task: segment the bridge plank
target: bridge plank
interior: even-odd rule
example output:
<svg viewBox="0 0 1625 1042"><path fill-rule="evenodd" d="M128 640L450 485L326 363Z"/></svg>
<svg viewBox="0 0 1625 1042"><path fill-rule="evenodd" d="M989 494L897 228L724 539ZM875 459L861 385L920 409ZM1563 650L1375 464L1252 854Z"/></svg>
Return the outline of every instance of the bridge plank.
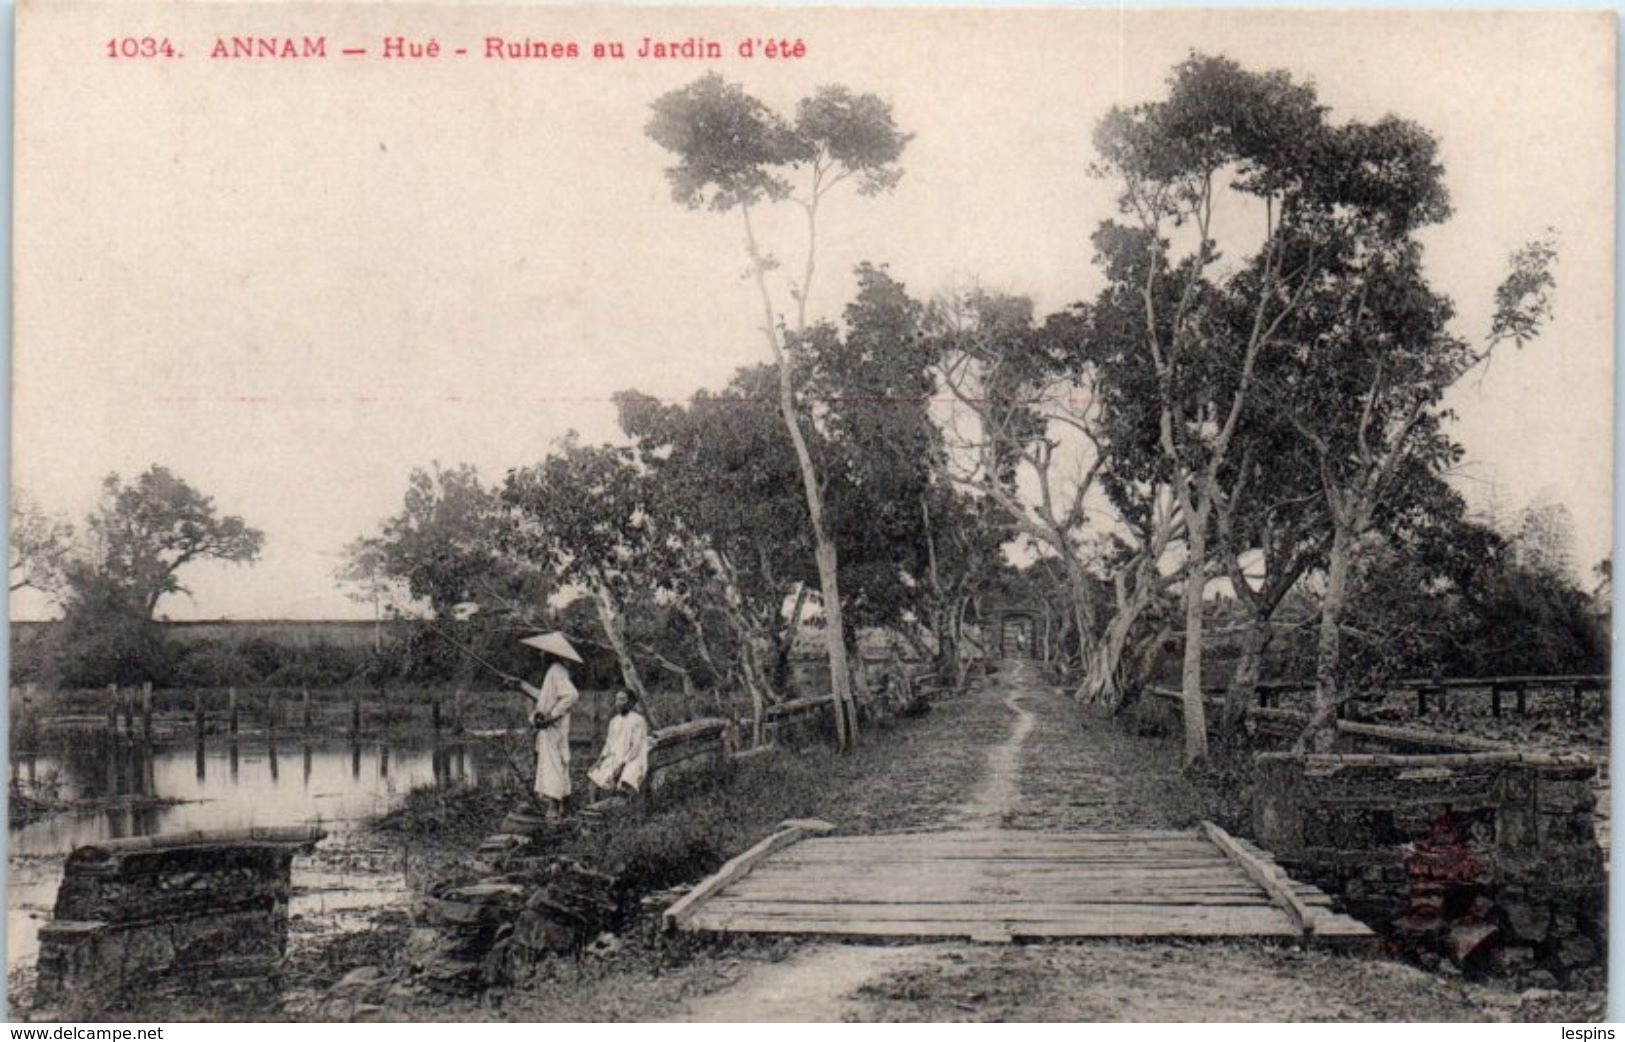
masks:
<svg viewBox="0 0 1625 1042"><path fill-rule="evenodd" d="M820 918L869 922L915 921L923 918L935 921L965 921L1014 923L1133 919L1142 921L1175 920L1182 922L1230 921L1238 916L1256 919L1259 912L1271 913L1269 921L1284 924L1291 920L1261 896L1250 904L1193 907L1183 903L1149 902L1133 905L1113 903L966 902L914 903L823 903L755 901L721 898L707 907L713 914L758 917Z"/></svg>
<svg viewBox="0 0 1625 1042"><path fill-rule="evenodd" d="M1313 921L1326 939L1349 944L1373 938L1363 924L1331 912L1331 899L1311 885L1291 880L1264 852L1225 835L1227 846L1206 831L1064 834L990 830L813 838L761 854L750 871L711 888L687 909L682 929L736 932L894 937L963 937L986 940L1055 937L1304 937L1303 921Z"/></svg>
<svg viewBox="0 0 1625 1042"><path fill-rule="evenodd" d="M845 934L855 936L968 936L996 925L1015 937L1140 937L1163 936L1206 937L1298 937L1302 934L1286 914L1270 905L1204 910L1181 906L1143 906L1135 908L1102 905L1094 915L1070 908L1063 917L1049 919L935 918L930 909L914 909L911 918L863 917L809 913L798 915L769 915L705 911L693 917L692 928L744 932Z"/></svg>
<svg viewBox="0 0 1625 1042"><path fill-rule="evenodd" d="M1318 913L1308 907L1290 887L1284 884L1280 870L1273 862L1266 862L1243 847L1220 827L1204 820L1202 827L1214 844L1235 860L1252 880L1265 890L1274 902L1281 906L1294 920L1305 934L1314 933L1318 922Z"/></svg>
<svg viewBox="0 0 1625 1042"><path fill-rule="evenodd" d="M703 881L666 911L663 916L663 927L668 930L680 927L704 902L724 889L728 884L744 877L760 861L778 849L795 843L811 833L833 829L829 823L808 819L798 819L784 822L779 830L723 865L717 872Z"/></svg>
<svg viewBox="0 0 1625 1042"><path fill-rule="evenodd" d="M1188 886L1157 886L1153 892L1132 882L1109 885L1082 885L1066 882L1042 886L1023 885L1013 886L997 881L932 887L925 898L918 882L854 880L807 880L791 886L781 879L765 883L753 880L735 885L726 892L726 899L820 902L875 902L916 901L921 904L961 901L1052 901L1085 903L1101 901L1195 903L1211 900L1221 902L1231 899L1264 900L1256 886L1235 884L1208 884ZM1329 905L1330 899L1323 894L1299 892L1305 904Z"/></svg>

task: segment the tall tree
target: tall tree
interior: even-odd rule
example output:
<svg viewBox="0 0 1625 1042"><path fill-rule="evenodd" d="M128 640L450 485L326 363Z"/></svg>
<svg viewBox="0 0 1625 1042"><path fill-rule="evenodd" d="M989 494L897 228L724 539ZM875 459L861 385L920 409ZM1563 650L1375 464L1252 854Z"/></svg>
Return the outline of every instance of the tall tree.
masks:
<svg viewBox="0 0 1625 1042"><path fill-rule="evenodd" d="M786 658L806 598L796 594L816 579L798 484L797 463L777 410L777 373L765 366L741 369L721 391L700 390L687 404L668 404L631 390L616 395L622 429L633 438L639 459L649 476L650 517L659 527L659 546L671 558L662 573L678 609L690 626L696 649L712 655L715 643L702 624L710 602L725 623L730 639L714 649L733 660L732 673L751 696L755 716L783 695L783 680L771 659ZM787 616L784 607L793 597L795 608Z"/></svg>
<svg viewBox="0 0 1625 1042"><path fill-rule="evenodd" d="M74 551L74 527L64 518L48 513L24 489L14 489L10 506L9 555L8 561L10 590L14 593L27 587L53 596L60 592L64 579L64 571Z"/></svg>
<svg viewBox="0 0 1625 1042"><path fill-rule="evenodd" d="M1240 651L1225 694L1223 726L1233 731L1254 703L1264 658L1274 640L1276 613L1306 574L1323 565L1330 534L1323 489L1313 455L1277 409L1254 409L1244 421L1238 439L1240 447L1222 480L1227 494L1217 502L1218 557L1242 611Z"/></svg>
<svg viewBox="0 0 1625 1042"><path fill-rule="evenodd" d="M66 566L65 575L71 598L82 603L120 601L126 611L139 618L150 619L164 595L188 592L180 581L179 572L192 562L210 560L247 564L258 558L265 535L235 515L220 516L213 500L163 466L154 465L128 484L115 473L104 479L100 503L87 520L84 550Z"/></svg>
<svg viewBox="0 0 1625 1042"><path fill-rule="evenodd" d="M377 578L398 581L408 596L425 604L436 619L449 620L463 603L490 603L496 598L529 601L539 606L546 596L534 571L528 572L501 550L504 533L511 521L497 492L483 485L475 468L468 463L445 469L435 462L430 469L414 468L410 475L400 511L385 520L376 536L364 537L347 546L348 563L343 576L366 597L373 594Z"/></svg>
<svg viewBox="0 0 1625 1042"><path fill-rule="evenodd" d="M861 264L857 270L858 292L845 309L840 324L821 322L789 344L797 372L805 372L807 427L816 434L814 457L826 479L832 526L843 565L843 584L849 600L845 614L850 627L882 627L901 634L923 655L940 657L945 668L958 672L953 605L984 572L1008 536L1008 526L943 478L944 438L931 413L936 391L936 346L925 333L925 310L883 266ZM921 642L922 625L935 646L928 651Z"/></svg>
<svg viewBox="0 0 1625 1042"><path fill-rule="evenodd" d="M649 549L650 529L646 517L647 487L628 449L609 445L583 446L572 432L540 463L508 472L501 496L520 521L511 538L516 551L526 558L549 567L561 585L575 584L586 588L592 598L604 636L619 663L625 684L646 701L648 693L628 635L627 604L643 584L639 573Z"/></svg>
<svg viewBox="0 0 1625 1042"><path fill-rule="evenodd" d="M1282 347L1283 325L1303 311L1308 294L1366 256L1373 245L1402 239L1416 228L1441 218L1447 209L1430 136L1392 116L1372 124L1331 124L1313 89L1282 72L1250 73L1228 59L1196 55L1174 68L1166 99L1110 112L1095 130L1101 172L1117 180L1122 223L1106 221L1094 239L1109 279L1105 295L1139 314L1134 338L1158 402L1157 444L1166 460L1185 531L1183 698L1187 763L1206 755L1206 715L1201 693L1204 593L1212 572L1210 549L1218 504L1227 494L1224 478L1262 364ZM1218 216L1226 207L1255 228L1251 236L1233 235L1240 259L1221 266Z"/></svg>
<svg viewBox="0 0 1625 1042"><path fill-rule="evenodd" d="M1479 347L1451 332L1454 305L1427 285L1420 247L1412 238L1365 234L1350 245L1351 256L1340 272L1318 285L1313 299L1282 334L1290 349L1289 363L1271 386L1271 401L1288 417L1315 454L1331 527L1317 651L1315 712L1299 744L1317 741L1345 697L1339 685L1344 613L1357 544L1386 512L1414 498L1461 457L1461 448L1449 437L1444 396L1451 387L1489 360L1496 347L1509 341L1520 346L1536 335L1550 313L1556 248L1548 241L1536 241L1513 253L1510 273L1496 292L1491 331ZM1427 153L1416 176L1433 183L1441 175L1431 163L1431 149L1414 142L1411 151Z"/></svg>
<svg viewBox="0 0 1625 1042"><path fill-rule="evenodd" d="M742 219L750 268L764 308L762 331L778 368L780 413L796 453L813 538L824 613L829 624L826 638L840 743L847 747L857 726L844 641L837 547L825 515L823 488L799 416L782 323L767 278L776 265L757 239L752 213L755 207L794 198L806 216L807 235L801 273L789 285L796 313L790 333L804 333L817 256L818 214L829 194L849 180L866 196L890 190L902 175L896 164L910 137L896 128L889 104L872 94L857 94L842 86L826 86L799 103L793 124L718 75L710 74L655 101L646 133L678 159L666 172L675 200L685 206L723 212L737 208ZM788 176L800 170L804 185L798 196Z"/></svg>
<svg viewBox="0 0 1625 1042"><path fill-rule="evenodd" d="M1048 367L1071 384L1071 394L1089 402L1081 420L1087 424L1098 473L1099 492L1115 517L1101 526L1093 541L1097 568L1102 569L1112 598L1111 611L1088 655L1080 696L1121 711L1138 692L1143 679L1137 666L1151 660L1147 654L1131 654L1135 642L1149 638L1160 644L1156 629L1146 633L1145 621L1181 577L1166 565L1170 547L1184 535L1184 516L1172 486L1170 461L1160 450L1158 435L1161 403L1154 371L1144 365L1138 332L1141 319L1138 302L1125 292L1106 292L1096 303L1077 305L1046 320L1038 332Z"/></svg>
<svg viewBox="0 0 1625 1042"><path fill-rule="evenodd" d="M1034 327L1030 299L972 289L937 299L928 323L938 376L951 401L944 423L948 444L939 464L946 479L996 504L1016 531L1057 562L1065 578L1073 629L1078 637L1079 665L1087 674L1090 648L1099 627L1098 588L1085 563L1084 538L1089 519L1090 501L1105 462L1097 437L1101 403L1092 391L1090 370L1056 364L1047 342Z"/></svg>

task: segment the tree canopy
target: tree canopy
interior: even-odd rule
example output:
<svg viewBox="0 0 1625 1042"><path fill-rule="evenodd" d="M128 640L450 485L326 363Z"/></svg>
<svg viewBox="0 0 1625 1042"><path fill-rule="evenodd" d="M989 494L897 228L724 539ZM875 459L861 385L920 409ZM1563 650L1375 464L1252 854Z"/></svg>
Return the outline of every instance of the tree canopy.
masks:
<svg viewBox="0 0 1625 1042"><path fill-rule="evenodd" d="M265 535L235 515L220 515L213 500L161 465L154 465L127 484L117 473L104 479L100 504L87 520L82 553L67 566L66 579L72 598L83 604L91 601L118 602L134 616L151 619L164 595L189 592L180 582L179 571L194 561L213 560L242 564L258 559Z"/></svg>

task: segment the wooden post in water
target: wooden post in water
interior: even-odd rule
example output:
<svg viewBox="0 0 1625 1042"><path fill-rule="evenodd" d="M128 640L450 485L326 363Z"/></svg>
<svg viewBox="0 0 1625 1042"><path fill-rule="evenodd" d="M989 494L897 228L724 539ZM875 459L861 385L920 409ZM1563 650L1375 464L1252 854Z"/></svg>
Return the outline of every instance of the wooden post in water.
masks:
<svg viewBox="0 0 1625 1042"><path fill-rule="evenodd" d="M304 732L309 733L312 729L312 715L311 698L309 689L307 687L302 689L302 725Z"/></svg>
<svg viewBox="0 0 1625 1042"><path fill-rule="evenodd" d="M201 740L204 736L205 726L205 698L203 689L199 688L194 691L194 725L195 737Z"/></svg>
<svg viewBox="0 0 1625 1042"><path fill-rule="evenodd" d="M153 737L153 699L152 682L143 682L142 693L142 714L143 734L145 739L150 743Z"/></svg>
<svg viewBox="0 0 1625 1042"><path fill-rule="evenodd" d="M431 695L430 711L432 732L437 738L440 734L442 727L441 702L439 692L435 691Z"/></svg>
<svg viewBox="0 0 1625 1042"><path fill-rule="evenodd" d="M360 692L353 692L352 699L350 733L351 738L359 737L361 729L362 710Z"/></svg>
<svg viewBox="0 0 1625 1042"><path fill-rule="evenodd" d="M33 719L32 710L36 685L31 681L23 684L21 696L21 712L9 718L14 726L24 721L28 721L31 727Z"/></svg>
<svg viewBox="0 0 1625 1042"><path fill-rule="evenodd" d="M108 700L107 709L107 732L110 737L116 738L118 733L118 725L117 716L119 695L118 686L110 683L107 687Z"/></svg>
<svg viewBox="0 0 1625 1042"><path fill-rule="evenodd" d="M464 689L460 687L454 690L453 699L453 727L454 733L461 734L465 731L464 712Z"/></svg>
<svg viewBox="0 0 1625 1042"><path fill-rule="evenodd" d="M239 730L239 722L237 692L235 687L231 685L228 689L228 724L229 734L233 736L237 735Z"/></svg>
<svg viewBox="0 0 1625 1042"><path fill-rule="evenodd" d="M266 695L266 713L268 734L274 734L280 721L280 711L278 695L275 689L270 689Z"/></svg>

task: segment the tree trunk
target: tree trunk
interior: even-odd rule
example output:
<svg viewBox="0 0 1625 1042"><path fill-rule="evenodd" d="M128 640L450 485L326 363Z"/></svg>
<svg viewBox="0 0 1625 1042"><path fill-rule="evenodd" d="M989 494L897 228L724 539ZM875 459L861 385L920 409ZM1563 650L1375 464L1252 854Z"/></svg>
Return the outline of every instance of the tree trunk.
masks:
<svg viewBox="0 0 1625 1042"><path fill-rule="evenodd" d="M1151 675L1166 646L1171 643L1174 636L1174 630L1171 622L1164 622L1156 632L1145 637L1134 647L1132 653L1126 653L1125 657L1134 660L1133 675L1135 684L1143 684ZM1119 711L1127 707L1127 702L1119 705Z"/></svg>
<svg viewBox="0 0 1625 1042"><path fill-rule="evenodd" d="M756 639L759 634L751 622L731 564L718 550L706 549L702 554L722 588L724 597L724 614L734 632L738 647L737 656L739 673L752 699L752 736L753 746L761 743L765 705L774 700L775 685L771 683L760 661ZM699 624L696 618L693 623L698 631Z"/></svg>
<svg viewBox="0 0 1625 1042"><path fill-rule="evenodd" d="M932 613L932 628L937 646L932 668L941 676L952 676L956 674L960 655L957 633L957 613L949 606L944 604L937 607Z"/></svg>
<svg viewBox="0 0 1625 1042"><path fill-rule="evenodd" d="M1089 643L1094 629L1094 613L1087 576L1075 558L1067 553L1062 561L1067 576L1069 592L1072 601L1074 622L1078 629L1079 643L1079 670L1086 675L1090 667Z"/></svg>
<svg viewBox="0 0 1625 1042"><path fill-rule="evenodd" d="M960 599L954 610L953 630L954 636L954 682L952 690L958 692L964 688L971 668L971 659L965 655L964 648L966 639L965 628L965 616L974 599L968 595Z"/></svg>
<svg viewBox="0 0 1625 1042"><path fill-rule="evenodd" d="M1124 602L1108 624L1102 638L1095 647L1084 684L1079 694L1081 699L1115 709L1120 705L1126 693L1123 683L1123 658L1133 629L1145 609L1147 598L1138 585L1135 592Z"/></svg>
<svg viewBox="0 0 1625 1042"><path fill-rule="evenodd" d="M1206 555L1206 508L1186 514L1190 520L1187 526L1187 556L1184 598L1184 646L1181 689L1184 720L1185 741L1184 764L1189 766L1205 759L1208 753L1207 732L1202 687L1203 621Z"/></svg>
<svg viewBox="0 0 1625 1042"><path fill-rule="evenodd" d="M594 584L593 595L602 628L618 662L625 684L637 695L647 711L649 705L647 692L625 636L624 621L618 607L609 591L602 584Z"/></svg>
<svg viewBox="0 0 1625 1042"><path fill-rule="evenodd" d="M773 654L770 693L786 693L789 689L792 651L809 594L809 588L803 583L797 583L797 592L788 620L784 619L778 605L773 606L773 618L778 621L768 629Z"/></svg>
<svg viewBox="0 0 1625 1042"><path fill-rule="evenodd" d="M855 718L839 589L837 548L826 524L822 492L814 464L797 414L789 362L780 339L770 293L765 278L766 267L756 241L748 206L741 206L752 270L764 308L764 332L773 354L777 368L780 412L796 455L815 543L815 556L826 623L826 647L836 712L838 746L849 750L856 735Z"/></svg>
<svg viewBox="0 0 1625 1042"><path fill-rule="evenodd" d="M822 606L826 622L826 647L830 669L832 692L836 708L837 741L842 750L851 749L857 735L856 708L850 683L850 670L845 640L838 581L836 547L824 529L820 502L814 523L818 544L816 556L820 578ZM817 495L815 486L808 484L809 510L813 509Z"/></svg>
<svg viewBox="0 0 1625 1042"><path fill-rule="evenodd" d="M1352 526L1334 512L1333 540L1328 554L1326 587L1322 600L1316 663L1315 712L1296 745L1300 749L1312 744L1317 750L1328 750L1336 734L1325 726L1335 719L1340 699L1338 680L1341 645L1341 617L1346 604L1348 576L1353 545Z"/></svg>
<svg viewBox="0 0 1625 1042"><path fill-rule="evenodd" d="M1242 654L1237 662L1226 692L1222 725L1226 734L1234 732L1241 724L1247 713L1255 704L1263 654L1271 638L1268 612L1259 611L1250 618L1243 636Z"/></svg>

